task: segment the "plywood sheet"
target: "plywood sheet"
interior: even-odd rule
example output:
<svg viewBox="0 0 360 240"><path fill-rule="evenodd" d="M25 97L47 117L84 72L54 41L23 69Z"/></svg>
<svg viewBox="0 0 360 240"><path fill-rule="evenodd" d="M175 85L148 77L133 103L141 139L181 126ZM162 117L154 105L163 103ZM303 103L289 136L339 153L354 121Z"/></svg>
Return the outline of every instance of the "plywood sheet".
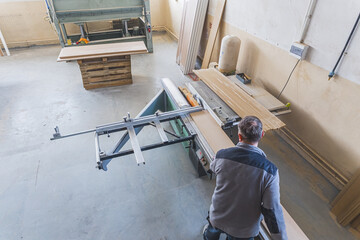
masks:
<svg viewBox="0 0 360 240"><path fill-rule="evenodd" d="M283 206L282 208L286 227L288 238L290 240L307 240L309 239L301 229L296 223L294 220L286 210Z"/></svg>
<svg viewBox="0 0 360 240"><path fill-rule="evenodd" d="M197 55L200 43L201 35L205 19L208 4L208 0L193 0L189 1L185 1L184 4L182 17L181 24L181 30L179 39L178 46L176 61L180 66L180 68L184 74L188 74L194 69Z"/></svg>
<svg viewBox="0 0 360 240"><path fill-rule="evenodd" d="M270 111L276 110L278 109L282 109L286 107L282 102L268 92L262 87L258 84L252 80L251 84L244 84L239 80L236 77L236 75L226 77L229 79L251 96L267 109Z"/></svg>
<svg viewBox="0 0 360 240"><path fill-rule="evenodd" d="M359 217L360 213L360 170L357 173L338 195L332 203L333 207L331 211L336 217L337 220L341 225L346 226Z"/></svg>
<svg viewBox="0 0 360 240"><path fill-rule="evenodd" d="M215 153L222 149L227 148L234 146L233 142L230 139L214 119L210 114L208 111L204 110L204 111L192 113L190 115L198 128L214 152Z"/></svg>
<svg viewBox="0 0 360 240"><path fill-rule="evenodd" d="M213 151L215 153L222 149L234 147L234 144L222 129L213 118L210 113L204 110L205 111L197 112L190 114L197 127L206 140ZM295 240L308 240L307 236L304 233L301 229L296 223L286 210L287 209L283 208L284 219L285 221L288 239Z"/></svg>
<svg viewBox="0 0 360 240"><path fill-rule="evenodd" d="M180 30L178 42L178 47L177 49L176 62L179 66L180 64L180 56L182 49L183 41L184 37L185 23L186 18L183 16L186 16L187 6L187 1L185 1L183 7L183 9L181 21Z"/></svg>
<svg viewBox="0 0 360 240"><path fill-rule="evenodd" d="M137 41L135 42L126 42L106 44L101 44L71 47L62 48L61 52L60 52L58 60L63 60L64 61L84 59L88 58L103 57L113 56L128 55L147 53L147 49L143 41Z"/></svg>
<svg viewBox="0 0 360 240"><path fill-rule="evenodd" d="M215 15L206 47L206 48L201 68L204 69L208 68L210 60L211 54L212 54L214 45L218 31L219 25L221 21L222 16L224 7L226 2L226 0L219 0L217 6Z"/></svg>
<svg viewBox="0 0 360 240"><path fill-rule="evenodd" d="M253 98L241 89L234 83L217 70L213 69L203 69L201 70L194 70L194 73L206 84L232 109L242 118L246 116L251 115L258 117L262 121L263 125L263 130L265 131L273 129L277 129L286 125Z"/></svg>

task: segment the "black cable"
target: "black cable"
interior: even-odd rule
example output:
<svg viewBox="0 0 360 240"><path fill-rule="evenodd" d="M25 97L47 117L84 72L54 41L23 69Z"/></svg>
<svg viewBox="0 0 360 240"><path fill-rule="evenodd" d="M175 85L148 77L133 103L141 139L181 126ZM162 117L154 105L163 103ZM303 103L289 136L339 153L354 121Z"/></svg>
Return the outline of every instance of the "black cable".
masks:
<svg viewBox="0 0 360 240"><path fill-rule="evenodd" d="M302 59L298 59L298 60L292 70L288 78L286 83L285 84L283 88L279 94L277 98L278 100L279 98L283 92L287 85L296 67L300 61Z"/></svg>
<svg viewBox="0 0 360 240"><path fill-rule="evenodd" d="M342 51L333 69L329 74L329 76L328 74L329 80L335 75L335 71L341 59L343 58L345 51L347 48L352 37L359 22L360 18L360 12L358 16L358 17L354 25L350 34Z"/></svg>

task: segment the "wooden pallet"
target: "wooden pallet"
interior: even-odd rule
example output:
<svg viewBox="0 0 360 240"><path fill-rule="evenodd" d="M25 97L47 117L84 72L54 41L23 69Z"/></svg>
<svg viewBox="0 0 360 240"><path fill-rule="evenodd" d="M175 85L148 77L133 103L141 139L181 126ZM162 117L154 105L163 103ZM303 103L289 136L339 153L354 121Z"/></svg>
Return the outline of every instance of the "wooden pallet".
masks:
<svg viewBox="0 0 360 240"><path fill-rule="evenodd" d="M78 63L81 71L83 82L84 88L88 90L90 89L106 87L114 86L118 86L132 83L131 66L131 62L130 55L126 55L124 56L104 57L88 59L78 60Z"/></svg>

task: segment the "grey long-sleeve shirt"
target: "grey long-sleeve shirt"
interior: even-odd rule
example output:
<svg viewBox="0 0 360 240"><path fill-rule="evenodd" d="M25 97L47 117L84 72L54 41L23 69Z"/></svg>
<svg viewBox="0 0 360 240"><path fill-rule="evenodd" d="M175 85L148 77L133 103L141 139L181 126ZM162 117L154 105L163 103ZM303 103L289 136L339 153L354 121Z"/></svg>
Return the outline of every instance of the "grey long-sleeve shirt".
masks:
<svg viewBox="0 0 360 240"><path fill-rule="evenodd" d="M212 199L209 216L212 225L235 237L242 238L256 237L259 233L260 223L263 215L270 231L273 239L286 240L287 238L284 219L280 203L279 176L276 166L267 159L265 154L260 148L243 143L238 143L236 147L220 150L216 155L210 166L211 170L216 174L216 187Z"/></svg>

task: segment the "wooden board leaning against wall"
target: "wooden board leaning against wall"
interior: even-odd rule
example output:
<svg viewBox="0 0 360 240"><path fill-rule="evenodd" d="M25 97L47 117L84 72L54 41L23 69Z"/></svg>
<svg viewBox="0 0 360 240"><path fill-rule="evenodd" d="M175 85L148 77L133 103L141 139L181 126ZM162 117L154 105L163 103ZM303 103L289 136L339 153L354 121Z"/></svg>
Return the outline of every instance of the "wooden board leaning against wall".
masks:
<svg viewBox="0 0 360 240"><path fill-rule="evenodd" d="M207 43L205 52L202 65L201 68L204 69L208 68L212 52L213 52L213 50L219 27L223 13L224 8L225 6L226 0L220 0L218 3L216 10L215 16L211 29L209 36L208 42Z"/></svg>
<svg viewBox="0 0 360 240"><path fill-rule="evenodd" d="M338 222L343 226L351 225L355 229L360 232L360 176L360 172L359 170L350 181L338 195L332 203L332 207L331 212L335 215Z"/></svg>

